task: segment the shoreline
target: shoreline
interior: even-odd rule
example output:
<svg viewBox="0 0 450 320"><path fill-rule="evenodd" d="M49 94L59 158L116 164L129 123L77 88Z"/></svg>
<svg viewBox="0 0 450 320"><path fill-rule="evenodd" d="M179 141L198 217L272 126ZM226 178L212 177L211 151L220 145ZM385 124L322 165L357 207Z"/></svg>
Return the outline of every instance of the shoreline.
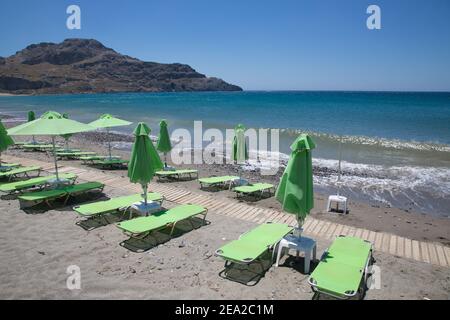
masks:
<svg viewBox="0 0 450 320"><path fill-rule="evenodd" d="M327 195L315 191L315 206L311 213L312 216L318 219L366 229L377 232L384 232L421 241L431 241L450 246L450 219L387 206L366 203L349 199L349 214L324 213ZM107 154L106 135L100 131L75 135L71 138L70 146L88 151L92 151L102 154ZM227 164L215 165L202 164L200 165L182 165L181 168L190 168L199 170L199 176L203 177L215 175L234 175L238 174L237 166ZM169 184L196 193L205 193L210 196L222 199L234 199L234 193L229 191L213 192L207 192L199 190L198 181L192 181L174 182ZM253 182L259 181L277 185L282 172L281 168L275 176L263 176L258 172L242 171L242 177ZM281 210L280 204L272 196L271 198L249 203L257 207ZM6 151L9 155L32 157L40 160L51 161L45 153L25 153L15 149ZM127 135L113 134L113 141L132 142L133 138ZM129 159L130 151L118 150L113 147L113 153ZM85 167L78 161L60 161L72 166ZM112 172L126 177L126 170L116 170ZM168 164L171 165L170 156L168 156Z"/></svg>

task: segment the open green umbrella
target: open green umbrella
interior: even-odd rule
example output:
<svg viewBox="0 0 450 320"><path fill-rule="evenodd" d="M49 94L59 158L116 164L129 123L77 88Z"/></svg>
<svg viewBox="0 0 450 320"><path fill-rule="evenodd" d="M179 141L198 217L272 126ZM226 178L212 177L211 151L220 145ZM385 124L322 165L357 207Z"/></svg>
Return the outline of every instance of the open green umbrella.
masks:
<svg viewBox="0 0 450 320"><path fill-rule="evenodd" d="M1 165L1 152L6 151L9 146L14 144L14 142L12 138L8 135L7 131L1 121L0 119L0 167Z"/></svg>
<svg viewBox="0 0 450 320"><path fill-rule="evenodd" d="M36 118L34 111L29 111L27 117L27 121L30 122L35 120ZM36 144L35 137L33 134L32 139L32 144Z"/></svg>
<svg viewBox="0 0 450 320"><path fill-rule="evenodd" d="M172 147L170 138L167 126L167 124L166 120L161 120L160 125L160 132L158 137L157 146L157 150L164 153L164 166L167 167L167 153L171 151Z"/></svg>
<svg viewBox="0 0 450 320"><path fill-rule="evenodd" d="M122 126L126 126L132 124L132 122L131 122L114 117L112 115L108 114L103 114L100 118L88 124L96 128L105 128L108 136L109 138L109 128L114 127ZM110 160L112 158L111 149L111 141L112 140L108 139L108 144L109 156Z"/></svg>
<svg viewBox="0 0 450 320"><path fill-rule="evenodd" d="M143 122L139 123L134 132L135 140L132 150L131 157L128 166L128 176L132 183L140 183L143 189L145 205L147 205L147 191L149 182L151 181L156 171L162 169L163 165L155 148L149 136L151 129Z"/></svg>
<svg viewBox="0 0 450 320"><path fill-rule="evenodd" d="M290 147L292 152L288 163L276 192L276 198L282 205L283 210L289 213L296 214L298 222L300 227L314 205L313 192L313 181L312 158L311 152L315 145L311 138L305 134L301 134Z"/></svg>
<svg viewBox="0 0 450 320"><path fill-rule="evenodd" d="M95 130L95 128L89 125L69 119L64 118L61 114L53 111L48 111L39 118L33 121L22 124L8 130L8 135L38 135L51 136L52 138L54 160L55 166L55 170L57 181L59 181L56 150L55 141L55 137L70 134Z"/></svg>

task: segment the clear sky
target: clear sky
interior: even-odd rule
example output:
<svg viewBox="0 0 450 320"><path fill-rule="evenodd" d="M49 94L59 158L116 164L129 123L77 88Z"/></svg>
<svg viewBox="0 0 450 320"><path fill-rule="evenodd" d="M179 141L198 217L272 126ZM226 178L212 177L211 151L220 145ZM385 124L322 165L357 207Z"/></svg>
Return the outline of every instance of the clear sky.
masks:
<svg viewBox="0 0 450 320"><path fill-rule="evenodd" d="M216 0L49 0L16 0L0 2L0 56L8 56L32 43L43 42L59 42L67 38L94 38L119 52L147 61L187 63L200 72L210 76L216 76L249 90L415 90L450 91L450 0ZM66 9L71 3L81 6L82 30L67 30L66 25ZM368 30L366 26L367 8L371 3L381 7L382 30Z"/></svg>

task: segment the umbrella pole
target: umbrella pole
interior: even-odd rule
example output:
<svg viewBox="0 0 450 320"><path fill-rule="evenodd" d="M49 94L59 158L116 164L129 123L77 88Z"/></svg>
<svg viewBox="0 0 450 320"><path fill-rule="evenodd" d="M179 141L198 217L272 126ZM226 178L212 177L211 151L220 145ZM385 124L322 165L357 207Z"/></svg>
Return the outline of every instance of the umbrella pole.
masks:
<svg viewBox="0 0 450 320"><path fill-rule="evenodd" d="M66 150L69 150L69 143L68 139L65 139L65 146Z"/></svg>
<svg viewBox="0 0 450 320"><path fill-rule="evenodd" d="M144 201L146 207L147 205L147 191L148 185L146 184L144 185L142 185L142 186L144 193Z"/></svg>
<svg viewBox="0 0 450 320"><path fill-rule="evenodd" d="M53 152L54 158L55 172L56 176L56 180L59 181L58 169L57 162L57 158L55 142L55 138L53 135L52 138Z"/></svg>
<svg viewBox="0 0 450 320"><path fill-rule="evenodd" d="M164 163L165 161L164 165L166 169L167 167L167 154L165 151L164 156Z"/></svg>
<svg viewBox="0 0 450 320"><path fill-rule="evenodd" d="M109 159L112 159L111 146L111 140L109 132L109 128L106 128L108 137L108 147L109 155Z"/></svg>

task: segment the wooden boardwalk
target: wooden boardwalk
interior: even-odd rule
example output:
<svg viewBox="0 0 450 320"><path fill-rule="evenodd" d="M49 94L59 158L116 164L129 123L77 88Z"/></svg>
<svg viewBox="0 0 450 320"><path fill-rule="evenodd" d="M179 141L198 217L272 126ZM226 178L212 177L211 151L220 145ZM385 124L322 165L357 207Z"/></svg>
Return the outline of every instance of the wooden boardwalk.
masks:
<svg viewBox="0 0 450 320"><path fill-rule="evenodd" d="M304 229L306 233L325 239L331 239L339 235L356 236L371 241L374 245L375 250L401 257L450 268L450 247L444 246L438 243L425 242L417 241L391 234L371 231L308 217L305 222ZM160 193L169 201L180 204L195 203L205 207L212 212L230 217L260 224L270 221L296 225L295 216L275 210L262 208L239 202L227 200L219 200L209 196L164 184L152 182L149 187L150 190ZM87 167L85 168L61 166L59 172L69 172L77 174L80 179L103 182L106 186L120 189L132 193L138 192L142 189L138 185L130 183L127 177L122 177L116 174L108 173ZM27 159L8 156L4 156L4 161L20 163L29 166L34 165L41 166L45 170L53 170L53 164L32 159Z"/></svg>

